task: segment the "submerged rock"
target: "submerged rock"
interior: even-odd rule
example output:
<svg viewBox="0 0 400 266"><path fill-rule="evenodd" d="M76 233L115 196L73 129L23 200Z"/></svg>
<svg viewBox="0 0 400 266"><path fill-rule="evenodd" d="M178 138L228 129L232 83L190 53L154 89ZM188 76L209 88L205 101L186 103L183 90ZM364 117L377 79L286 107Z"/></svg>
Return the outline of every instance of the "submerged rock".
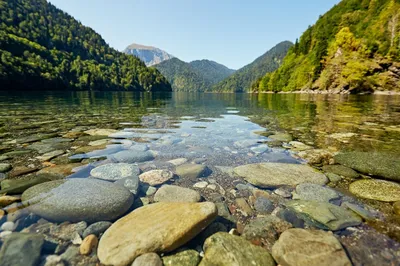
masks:
<svg viewBox="0 0 400 266"><path fill-rule="evenodd" d="M207 168L206 166L197 164L183 164L176 167L176 174L182 178L195 179L201 177L206 172Z"/></svg>
<svg viewBox="0 0 400 266"><path fill-rule="evenodd" d="M137 195L138 193L139 188L140 184L139 177L137 176L130 176L123 178L116 181L115 184L120 185L124 187L130 191L133 195Z"/></svg>
<svg viewBox="0 0 400 266"><path fill-rule="evenodd" d="M274 266L275 263L271 255L264 249L254 245L241 237L226 233L220 232L211 236L205 241L204 246L205 256L198 266L212 266L216 265L221 266L246 266L250 265L259 266Z"/></svg>
<svg viewBox="0 0 400 266"><path fill-rule="evenodd" d="M72 222L85 221L89 222L104 221L109 221L117 218L122 215L129 209L133 202L133 197L132 193L123 187L105 181L94 179L85 179L75 178L77 179L62 180L47 182L33 187L25 191L22 196L23 203L28 205L29 210L38 215L48 220L60 222L68 221Z"/></svg>
<svg viewBox="0 0 400 266"><path fill-rule="evenodd" d="M177 253L162 257L162 261L164 266L196 266L200 263L201 259L200 255L197 251L193 250L184 250L186 251L177 252Z"/></svg>
<svg viewBox="0 0 400 266"><path fill-rule="evenodd" d="M154 201L157 202L198 202L201 200L201 196L197 191L187 188L171 185L165 185L158 189L154 196Z"/></svg>
<svg viewBox="0 0 400 266"><path fill-rule="evenodd" d="M287 142L291 142L293 139L292 135L285 133L276 133L278 134L271 135L267 138L269 138L276 141Z"/></svg>
<svg viewBox="0 0 400 266"><path fill-rule="evenodd" d="M272 188L286 185L293 186L303 183L313 183L323 185L327 183L328 181L326 176L312 168L306 165L297 164L275 163L261 163L259 164L254 164L239 166L234 169L235 174L240 176L253 185L264 188Z"/></svg>
<svg viewBox="0 0 400 266"><path fill-rule="evenodd" d="M83 165L79 163L72 163L70 164L57 165L53 166L44 168L36 173L38 174L36 175L45 175L53 179L61 179L71 174L72 174L73 169L78 167Z"/></svg>
<svg viewBox="0 0 400 266"><path fill-rule="evenodd" d="M326 230L330 230L334 231L346 228L346 227L359 225L362 221L360 217L352 212L345 209L332 204L314 201L294 200L287 203L287 207L297 213L298 216L314 226Z"/></svg>
<svg viewBox="0 0 400 266"><path fill-rule="evenodd" d="M277 263L281 265L302 266L304 265L311 266L330 265L335 266L351 266L351 263L339 241L330 233L318 230L290 229L282 234L277 242L273 247L272 254Z"/></svg>
<svg viewBox="0 0 400 266"><path fill-rule="evenodd" d="M151 186L155 186L160 185L168 181L173 178L174 174L170 171L166 170L151 170L140 175L139 178L141 182L149 184Z"/></svg>
<svg viewBox="0 0 400 266"><path fill-rule="evenodd" d="M10 171L12 169L12 165L7 163L0 163L0 173L4 173Z"/></svg>
<svg viewBox="0 0 400 266"><path fill-rule="evenodd" d="M44 242L43 236L36 234L14 233L7 237L2 246L0 252L0 265L11 266L35 266L39 263L41 252Z"/></svg>
<svg viewBox="0 0 400 266"><path fill-rule="evenodd" d="M210 224L217 217L217 209L213 203L207 202L205 203L158 203L147 205L136 210L114 223L104 234L100 241L98 249L98 256L101 263L108 265L128 265L137 257L143 254L151 252L162 253L172 251L186 243L194 237Z"/></svg>
<svg viewBox="0 0 400 266"><path fill-rule="evenodd" d="M304 183L304 184L297 185L296 190L293 194L293 199L307 200L311 200L315 201L324 202L334 203L335 200L338 203L339 198L340 200L340 195L334 190L330 188L315 184Z"/></svg>
<svg viewBox="0 0 400 266"><path fill-rule="evenodd" d="M163 266L163 263L159 255L155 253L148 253L141 255L135 259L135 260L132 264L132 266Z"/></svg>
<svg viewBox="0 0 400 266"><path fill-rule="evenodd" d="M400 201L400 184L393 182L383 180L366 179L360 180L352 183L349 187L350 192L361 198L369 199L387 202L391 202Z"/></svg>
<svg viewBox="0 0 400 266"><path fill-rule="evenodd" d="M359 177L359 174L357 172L350 168L342 165L326 165L322 167L323 172L332 173L337 175L346 177L351 178L355 178Z"/></svg>
<svg viewBox="0 0 400 266"><path fill-rule="evenodd" d="M1 183L1 187L0 194L20 194L22 193L29 188L42 183L50 181L48 178L42 177L37 177L37 178L25 180L26 179L7 179L2 181Z"/></svg>
<svg viewBox="0 0 400 266"><path fill-rule="evenodd" d="M117 161L123 163L136 163L150 161L154 159L154 158L153 154L149 151L141 152L143 151L126 150L113 154L112 157Z"/></svg>
<svg viewBox="0 0 400 266"><path fill-rule="evenodd" d="M394 156L390 154L382 153L358 152L349 152L347 153L342 153L335 156L334 158L337 163L341 164L356 170L359 172L370 175L379 176L387 179L396 181L400 182L400 159L398 156Z"/></svg>
<svg viewBox="0 0 400 266"><path fill-rule="evenodd" d="M91 176L96 178L105 180L114 181L127 177L133 176L137 176L140 174L140 170L138 166L134 164L120 163L109 163L111 164L107 164L99 166L95 168L90 171Z"/></svg>

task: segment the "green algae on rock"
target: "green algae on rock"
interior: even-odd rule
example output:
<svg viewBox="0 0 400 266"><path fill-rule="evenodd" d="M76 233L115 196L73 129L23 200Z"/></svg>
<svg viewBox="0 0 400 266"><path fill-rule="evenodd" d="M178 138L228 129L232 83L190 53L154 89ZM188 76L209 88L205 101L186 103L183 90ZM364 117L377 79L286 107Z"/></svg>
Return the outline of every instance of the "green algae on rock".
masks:
<svg viewBox="0 0 400 266"><path fill-rule="evenodd" d="M386 202L393 202L400 201L400 184L394 182L382 180L370 179L366 179L362 180L356 181L349 185L349 191L355 195L362 198L376 200Z"/></svg>

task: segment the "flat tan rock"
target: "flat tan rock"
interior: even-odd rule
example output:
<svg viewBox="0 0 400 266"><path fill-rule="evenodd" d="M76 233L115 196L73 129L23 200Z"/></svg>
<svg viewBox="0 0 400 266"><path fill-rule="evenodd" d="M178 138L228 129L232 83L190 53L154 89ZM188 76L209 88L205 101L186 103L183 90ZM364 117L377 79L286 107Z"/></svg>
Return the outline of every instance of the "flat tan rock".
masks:
<svg viewBox="0 0 400 266"><path fill-rule="evenodd" d="M289 229L283 233L273 247L272 254L276 262L280 265L303 266L305 265L310 266L328 265L333 266L350 266L352 265L340 243L331 233L319 230Z"/></svg>
<svg viewBox="0 0 400 266"><path fill-rule="evenodd" d="M329 181L326 176L311 167L307 165L281 163L261 163L255 164L245 165L234 168L234 173L243 178L248 182L256 186L264 188L271 188L288 185L289 186L296 186L303 183L310 183L324 185Z"/></svg>
<svg viewBox="0 0 400 266"><path fill-rule="evenodd" d="M166 170L151 170L140 175L139 178L141 182L149 184L150 186L154 186L162 184L173 178L174 174L170 171Z"/></svg>
<svg viewBox="0 0 400 266"><path fill-rule="evenodd" d="M100 240L97 252L101 263L116 266L129 265L133 262L135 258L143 254L152 252L159 253L171 252L186 243L194 237L210 224L217 216L217 209L214 203L209 202L201 203L170 203L162 202L144 206L130 213L113 224L104 234Z"/></svg>

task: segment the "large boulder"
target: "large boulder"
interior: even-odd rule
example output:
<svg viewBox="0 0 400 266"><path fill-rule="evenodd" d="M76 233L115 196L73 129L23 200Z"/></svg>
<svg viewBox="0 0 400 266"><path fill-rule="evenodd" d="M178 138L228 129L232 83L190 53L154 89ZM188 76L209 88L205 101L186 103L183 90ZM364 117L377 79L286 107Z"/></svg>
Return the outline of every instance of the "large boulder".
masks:
<svg viewBox="0 0 400 266"><path fill-rule="evenodd" d="M131 192L124 187L105 181L94 179L87 179L75 178L77 179L60 180L43 183L30 188L22 194L22 200L25 205L29 206L30 211L44 218L52 221L61 222L67 221L74 222L85 221L89 222L106 221L114 220L122 215L129 209L133 202L133 196Z"/></svg>
<svg viewBox="0 0 400 266"><path fill-rule="evenodd" d="M254 164L239 166L234 169L234 173L243 178L248 182L256 186L264 188L272 188L286 185L293 186L303 183L311 183L323 185L327 183L328 181L327 177L310 166L299 164L273 163L260 163L258 164Z"/></svg>
<svg viewBox="0 0 400 266"><path fill-rule="evenodd" d="M97 253L101 263L108 265L128 265L137 257L143 254L152 252L159 253L163 253L170 252L185 244L199 233L210 224L217 216L217 210L215 204L207 202L205 203L158 203L147 205L136 210L114 223L104 234L100 240Z"/></svg>
<svg viewBox="0 0 400 266"><path fill-rule="evenodd" d="M383 177L383 178L391 180L400 182L400 158L397 156L393 156L392 154L367 152L350 152L338 154L334 158L337 163L338 163L356 170L359 172L370 175Z"/></svg>
<svg viewBox="0 0 400 266"><path fill-rule="evenodd" d="M248 241L241 237L226 233L220 232L211 236L205 241L204 246L205 255L199 266L229 266L233 265L238 266L246 266L250 265L261 266L274 266L275 263L271 255L264 249L258 246L253 245Z"/></svg>
<svg viewBox="0 0 400 266"><path fill-rule="evenodd" d="M278 241L273 247L272 254L277 263L281 265L300 266L306 265L311 266L329 265L332 266L351 266L351 263L339 241L330 233L318 230L290 229L282 233Z"/></svg>
<svg viewBox="0 0 400 266"><path fill-rule="evenodd" d="M393 202L400 201L400 184L393 182L383 180L366 179L360 180L352 183L349 187L350 192L361 198L376 200L386 202Z"/></svg>

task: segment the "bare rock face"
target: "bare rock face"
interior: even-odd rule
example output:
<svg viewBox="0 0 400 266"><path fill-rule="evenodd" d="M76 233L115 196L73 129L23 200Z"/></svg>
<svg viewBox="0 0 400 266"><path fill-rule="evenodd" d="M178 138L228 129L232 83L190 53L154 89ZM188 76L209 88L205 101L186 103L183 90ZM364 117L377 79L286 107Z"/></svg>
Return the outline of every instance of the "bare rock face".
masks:
<svg viewBox="0 0 400 266"><path fill-rule="evenodd" d="M289 229L282 234L277 242L273 247L272 254L277 263L281 265L285 265L298 266L302 265L315 266L323 265L342 266L348 266L352 265L340 243L332 234L321 230Z"/></svg>
<svg viewBox="0 0 400 266"><path fill-rule="evenodd" d="M130 44L124 51L124 53L136 56L140 59L148 66L152 66L160 63L167 60L174 58L175 57L162 50L154 47L141 45L139 44Z"/></svg>
<svg viewBox="0 0 400 266"><path fill-rule="evenodd" d="M101 262L106 265L128 265L133 262L135 258L143 254L152 252L159 253L163 253L172 251L186 243L194 237L210 224L217 216L217 209L214 203L207 202L203 203L170 203L162 202L144 206L136 210L114 223L104 234L100 240L98 250L98 256Z"/></svg>

